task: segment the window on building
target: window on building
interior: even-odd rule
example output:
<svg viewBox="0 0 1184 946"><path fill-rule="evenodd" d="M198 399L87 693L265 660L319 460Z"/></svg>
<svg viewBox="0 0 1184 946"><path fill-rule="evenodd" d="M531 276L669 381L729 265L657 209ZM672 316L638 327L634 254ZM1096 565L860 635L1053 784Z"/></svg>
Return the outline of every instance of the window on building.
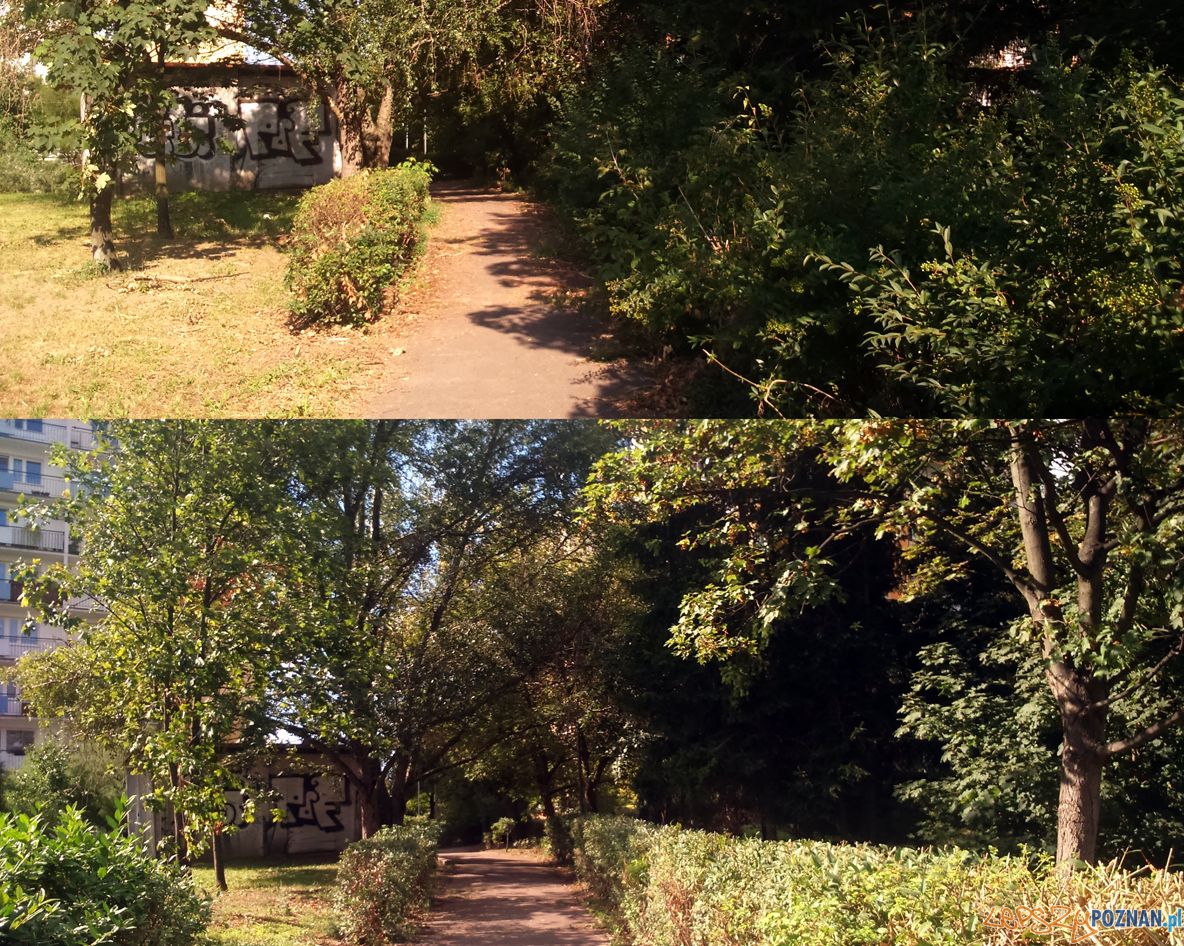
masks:
<svg viewBox="0 0 1184 946"><path fill-rule="evenodd" d="M7 748L10 753L16 755L22 755L35 744L35 732L32 730L9 730L7 734Z"/></svg>

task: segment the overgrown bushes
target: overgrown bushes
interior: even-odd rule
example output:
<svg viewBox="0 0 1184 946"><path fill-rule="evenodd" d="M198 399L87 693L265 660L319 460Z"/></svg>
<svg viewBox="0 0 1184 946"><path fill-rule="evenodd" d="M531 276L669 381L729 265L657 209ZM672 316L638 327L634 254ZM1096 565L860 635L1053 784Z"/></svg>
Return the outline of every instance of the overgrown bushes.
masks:
<svg viewBox="0 0 1184 946"><path fill-rule="evenodd" d="M382 311L388 290L405 271L419 247L424 216L429 203L430 165L410 161L396 168L362 172L312 190L302 199L293 225L291 255L284 280L292 295L290 309L297 324L306 325L318 322L357 323L377 317Z"/></svg>
<svg viewBox="0 0 1184 946"><path fill-rule="evenodd" d="M427 907L431 880L436 862L437 829L432 825L407 825L385 828L369 838L350 845L343 853L339 864L338 883L334 901L339 926L344 939L353 946L380 946L405 940L411 932L410 921L415 914Z"/></svg>
<svg viewBox="0 0 1184 946"><path fill-rule="evenodd" d="M15 946L90 946L100 943L112 946L186 946L195 943L209 921L208 902L196 892L190 875L172 862L154 859L139 840L124 833L122 803L105 830L88 823L80 810L68 807L52 825L35 816L0 814L0 941Z"/></svg>
<svg viewBox="0 0 1184 946"><path fill-rule="evenodd" d="M611 910L636 946L964 946L970 942L1002 946L1032 941L1032 935L996 926L1004 908L1144 908L1173 913L1184 900L1184 875L1164 872L1126 872L1115 865L1077 870L1067 882L1058 879L1048 858L977 855L956 849L909 849L805 841L765 842L649 824L631 819L593 817L574 822L575 868L584 882ZM1095 942L1115 946L1149 946L1166 942L1162 930L1100 930ZM1064 944L1071 938L1062 930L1035 939Z"/></svg>
<svg viewBox="0 0 1184 946"><path fill-rule="evenodd" d="M1104 413L1179 403L1184 295L1181 291L1184 145L1184 102L1178 80L1131 58L1118 67L1094 68L1088 52L1035 47L1035 65L988 92L967 75L963 49L934 43L921 14L908 20L855 19L828 43L828 69L802 78L792 97L769 102L734 76L719 77L666 50L628 53L567 97L543 184L578 228L607 285L613 313L645 326L658 343L711 354L751 384L735 383L792 417L804 412L1060 416L1085 400ZM750 414L752 401L729 406Z"/></svg>

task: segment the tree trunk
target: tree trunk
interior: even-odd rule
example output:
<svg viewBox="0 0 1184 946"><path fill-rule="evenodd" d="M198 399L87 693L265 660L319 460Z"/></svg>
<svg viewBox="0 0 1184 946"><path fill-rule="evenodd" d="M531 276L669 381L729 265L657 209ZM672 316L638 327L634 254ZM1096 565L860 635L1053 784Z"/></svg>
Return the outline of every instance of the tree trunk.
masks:
<svg viewBox="0 0 1184 946"><path fill-rule="evenodd" d="M90 236L92 259L105 269L119 269L120 265L115 255L115 248L112 237L112 202L114 193L112 185L109 184L92 197L90 203Z"/></svg>
<svg viewBox="0 0 1184 946"><path fill-rule="evenodd" d="M173 804L172 811L174 838L177 861L183 865L188 864L189 858L188 845L185 834L185 821L183 813Z"/></svg>
<svg viewBox="0 0 1184 946"><path fill-rule="evenodd" d="M598 809L597 798L597 786L591 768L591 756L585 735L581 727L577 725L576 730L576 750L580 807L581 812L596 813Z"/></svg>
<svg viewBox="0 0 1184 946"><path fill-rule="evenodd" d="M392 823L391 800L384 778L379 777L371 781L367 789L359 794L362 837L368 838Z"/></svg>
<svg viewBox="0 0 1184 946"><path fill-rule="evenodd" d="M411 761L409 757L401 754L391 769L386 785L388 796L388 824L400 825L404 823L411 793Z"/></svg>
<svg viewBox="0 0 1184 946"><path fill-rule="evenodd" d="M168 119L167 108L160 117L155 138L154 165L156 211L157 217L157 232L160 237L172 239L174 235L171 220L167 174L167 141L166 130ZM158 49L158 64L163 75L165 60L164 49L161 45Z"/></svg>
<svg viewBox="0 0 1184 946"><path fill-rule="evenodd" d="M546 753L540 749L536 749L533 755L533 764L536 786L539 792L545 816L549 821L558 816L554 800L554 774L551 769Z"/></svg>
<svg viewBox="0 0 1184 946"><path fill-rule="evenodd" d="M227 893L228 889L225 872L224 855L224 841L222 831L219 827L214 829L211 848L211 853L216 884L219 891Z"/></svg>
<svg viewBox="0 0 1184 946"><path fill-rule="evenodd" d="M340 89L330 100L331 107L337 122L337 139L341 155L341 178L347 178L363 169L366 164L365 139L362 121L356 110L347 106L348 98Z"/></svg>
<svg viewBox="0 0 1184 946"><path fill-rule="evenodd" d="M174 235L171 219L167 178L167 167L165 159L163 133L158 138L154 162L157 227L157 235L166 239L172 239Z"/></svg>
<svg viewBox="0 0 1184 946"><path fill-rule="evenodd" d="M374 152L368 165L378 167L389 167L395 132L394 121L394 88L388 83L373 126Z"/></svg>
<svg viewBox="0 0 1184 946"><path fill-rule="evenodd" d="M1075 670L1055 661L1047 674L1061 713L1063 735L1058 813L1057 864L1062 871L1069 872L1078 861L1091 864L1096 863L1102 782L1105 760L1105 734L1107 710L1096 706L1106 696L1104 685L1085 680Z"/></svg>

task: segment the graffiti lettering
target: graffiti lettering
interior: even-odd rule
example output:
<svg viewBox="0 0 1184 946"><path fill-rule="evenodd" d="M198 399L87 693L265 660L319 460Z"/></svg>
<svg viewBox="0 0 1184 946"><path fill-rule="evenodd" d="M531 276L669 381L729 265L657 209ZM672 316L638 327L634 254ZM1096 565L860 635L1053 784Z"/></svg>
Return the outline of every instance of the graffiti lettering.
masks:
<svg viewBox="0 0 1184 946"><path fill-rule="evenodd" d="M290 159L301 165L314 165L323 163L319 139L308 133L309 124L304 103L273 99L239 102L240 115L244 122L243 136L248 153L254 160Z"/></svg>
<svg viewBox="0 0 1184 946"><path fill-rule="evenodd" d="M341 777L310 775L294 775L290 776L271 776L270 783L272 790L280 795L280 807L286 814L284 821L279 826L283 828L316 827L324 833L337 833L346 830L342 818L342 809L350 804L348 787Z"/></svg>
<svg viewBox="0 0 1184 946"><path fill-rule="evenodd" d="M166 148L169 153L182 160L191 159L208 160L214 158L218 117L215 104L210 101L196 101L186 95L179 98L179 105L170 112L167 128Z"/></svg>
<svg viewBox="0 0 1184 946"><path fill-rule="evenodd" d="M229 106L215 99L180 95L176 106L170 110L166 124L166 151L178 160L213 160L220 152L241 165L247 161L292 161L301 166L314 166L325 164L320 136L311 132L307 107L304 102L275 98L240 100ZM143 141L139 150L144 157L152 157L155 148L151 141ZM327 127L328 115L321 113L319 128ZM220 132L228 147L218 148Z"/></svg>

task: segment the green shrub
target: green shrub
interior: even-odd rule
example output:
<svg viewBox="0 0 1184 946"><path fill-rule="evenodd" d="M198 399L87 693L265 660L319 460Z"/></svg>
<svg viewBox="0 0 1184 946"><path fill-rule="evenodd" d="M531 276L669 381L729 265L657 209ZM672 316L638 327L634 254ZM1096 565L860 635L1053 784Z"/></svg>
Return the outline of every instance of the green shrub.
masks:
<svg viewBox="0 0 1184 946"><path fill-rule="evenodd" d="M494 844L504 845L508 849L510 847L516 827L516 823L515 819L508 817L503 817L495 821L491 827L489 832L491 841Z"/></svg>
<svg viewBox="0 0 1184 946"><path fill-rule="evenodd" d="M437 831L433 825L407 825L385 828L369 838L350 845L343 853L339 864L338 883L334 901L343 938L353 946L382 946L407 939L411 932L410 922L414 914L426 908L436 860Z"/></svg>
<svg viewBox="0 0 1184 946"><path fill-rule="evenodd" d="M4 115L0 114L0 192L69 194L78 190L79 171L70 161L51 158L31 148L25 139L24 131Z"/></svg>
<svg viewBox="0 0 1184 946"><path fill-rule="evenodd" d="M75 741L64 736L50 736L32 747L22 767L7 777L0 789L0 808L13 813L40 814L45 821L53 822L68 806L77 806L91 823L101 825L116 812L122 791L123 779L113 772L111 761L102 750L87 742Z"/></svg>
<svg viewBox="0 0 1184 946"><path fill-rule="evenodd" d="M1068 881L1059 878L1045 855L1004 856L951 849L914 849L817 842L762 842L617 818L584 818L573 824L576 869L583 882L607 905L635 946L963 946L972 942L1006 946L1033 941L1032 935L988 925L1001 908L1066 906L1073 908L1147 908L1173 912L1184 899L1184 875L1160 871L1127 871L1117 864L1076 871ZM1092 942L1113 946L1142 946L1165 942L1159 930L1101 930ZM1068 935L1043 933L1045 942L1068 943Z"/></svg>
<svg viewBox="0 0 1184 946"><path fill-rule="evenodd" d="M430 166L410 161L394 169L366 171L313 189L302 199L293 225L291 255L284 281L293 295L290 308L296 323L305 325L320 322L358 323L381 315L387 291L408 267L420 243L423 219L429 202Z"/></svg>
<svg viewBox="0 0 1184 946"><path fill-rule="evenodd" d="M560 864L569 866L573 863L574 855L574 843L569 822L560 816L550 816L545 820L543 848Z"/></svg>
<svg viewBox="0 0 1184 946"><path fill-rule="evenodd" d="M38 816L0 814L0 941L17 946L90 946L101 943L113 946L185 946L195 943L209 921L209 903L196 892L190 875L171 861L160 861L151 856L139 840L127 835L122 802L105 830L88 823L80 810L68 807L53 824Z"/></svg>
<svg viewBox="0 0 1184 946"><path fill-rule="evenodd" d="M709 354L737 374L722 390L738 396L704 410L751 414L751 394L771 402L780 413L1006 416L1023 413L1057 417L1088 397L1092 409L1113 412L1179 403L1184 320L1181 244L1184 97L1177 79L1134 62L1102 69L1057 47L1032 48L1038 63L985 104L966 74L963 49L934 44L923 14L887 24L885 14L851 20L826 44L828 68L800 81L796 108L728 79L714 86L689 57L631 52L606 75L566 92L543 185L580 233L616 316L643 326L658 344Z"/></svg>

